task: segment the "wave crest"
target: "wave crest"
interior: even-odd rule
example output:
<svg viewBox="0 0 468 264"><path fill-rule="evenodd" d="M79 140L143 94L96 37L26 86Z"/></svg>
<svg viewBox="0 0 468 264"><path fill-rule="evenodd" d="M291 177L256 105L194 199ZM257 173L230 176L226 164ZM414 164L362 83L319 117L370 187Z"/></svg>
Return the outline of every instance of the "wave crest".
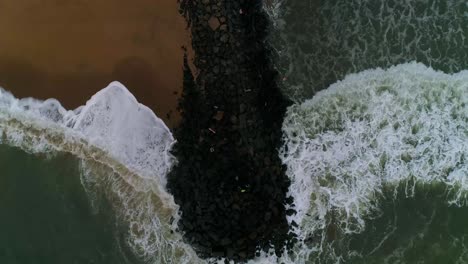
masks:
<svg viewBox="0 0 468 264"><path fill-rule="evenodd" d="M288 220L299 223L298 233L305 240L313 238L318 232L326 236L331 224L342 234L359 233L364 229L367 217L372 217L379 208L379 199L390 190L396 196L399 184L406 183L405 191L407 196L413 196L416 184L430 185L436 183L444 183L449 191L448 202L460 205L467 203L468 177L468 127L468 71L452 74L441 73L416 62L391 67L387 70L375 69L349 75L345 79L330 86L327 90L320 92L312 99L289 108L283 126L285 143L281 151L281 158L288 168L287 172L292 181L290 193L295 199L297 214ZM316 251L323 251L325 237L318 245Z"/></svg>
<svg viewBox="0 0 468 264"><path fill-rule="evenodd" d="M86 104L72 111L64 109L56 99L42 101L31 98L17 99L7 91L0 89L0 144L6 144L18 147L30 153L45 153L51 155L58 152L69 152L81 159L82 183L90 198L92 206L98 204L95 200L103 195L111 201L118 218L128 226L127 243L137 255L149 261L160 263L167 263L172 261L191 263L200 261L191 247L183 242L180 234L174 231L178 218L178 208L172 197L165 189L166 175L176 160L169 152L174 140L170 131L160 119L147 107L138 103L134 96L120 83L112 82L109 86L94 95Z"/></svg>

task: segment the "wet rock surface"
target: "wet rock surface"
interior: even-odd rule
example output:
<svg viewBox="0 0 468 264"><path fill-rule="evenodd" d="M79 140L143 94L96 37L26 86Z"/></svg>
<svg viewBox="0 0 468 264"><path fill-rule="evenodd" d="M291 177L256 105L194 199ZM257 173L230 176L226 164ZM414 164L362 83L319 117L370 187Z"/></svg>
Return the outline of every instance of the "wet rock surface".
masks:
<svg viewBox="0 0 468 264"><path fill-rule="evenodd" d="M180 4L181 12L185 15L192 32L192 46L195 53L194 65L198 68L195 80L185 60L184 90L180 105L183 121L175 133L178 142L173 149L173 154L178 158L178 163L168 177L168 187L180 207L182 215L179 226L185 237L203 257L225 257L239 262L254 257L258 250L274 250L279 256L285 248L290 248L294 239L286 219L286 204L293 204L292 198L286 196L290 182L280 161L277 150L281 143L281 125L288 102L281 94L276 84L277 74L270 61L271 55L265 40L270 22L262 10L262 2L257 0L222 1L218 0L182 0Z"/></svg>

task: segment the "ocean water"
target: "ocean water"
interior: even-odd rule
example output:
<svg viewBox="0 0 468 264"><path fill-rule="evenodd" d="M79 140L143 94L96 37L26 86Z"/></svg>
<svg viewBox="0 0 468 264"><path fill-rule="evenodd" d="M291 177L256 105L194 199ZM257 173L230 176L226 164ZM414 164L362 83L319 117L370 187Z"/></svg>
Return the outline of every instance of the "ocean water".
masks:
<svg viewBox="0 0 468 264"><path fill-rule="evenodd" d="M288 219L298 225L295 230L301 240L292 254L279 258L265 257L257 262L314 263L468 263L467 239L468 187L468 75L468 42L468 3L460 0L424 0L408 1L356 0L300 1L277 0L266 8L273 22L273 33L270 40L277 52L276 64L281 74L282 90L296 103L288 109L283 126L285 144L281 149L281 158L288 168L287 173L292 181L290 193L295 199L295 209L299 212Z"/></svg>
<svg viewBox="0 0 468 264"><path fill-rule="evenodd" d="M1 220L0 263L200 263L192 248L184 243L176 228L179 215L172 196L165 191L165 176L174 162L174 158L168 152L174 140L168 128L150 109L138 103L131 93L120 83L114 82L95 95L81 107L74 110L66 110L54 99L41 101L30 98L18 100L5 90L0 90L0 161L2 172L0 179L2 214Z"/></svg>
<svg viewBox="0 0 468 264"><path fill-rule="evenodd" d="M102 210L94 211L81 184L80 175L79 161L71 155L59 154L49 157L42 155L29 154L17 148L0 145L0 166L1 170L0 185L1 191L0 206L2 211L0 221L0 263L130 263L131 256L126 256L120 236L124 228L118 224L111 209L103 200L99 206Z"/></svg>
<svg viewBox="0 0 468 264"><path fill-rule="evenodd" d="M338 80L342 79L348 74L378 67L386 67L412 61L416 61L447 73L454 73L468 68L467 40L468 32L468 2L461 0L307 0L302 1L282 0L272 0L273 4L267 9L273 19L275 26L272 36L272 41L278 53L277 65L283 76L284 90L287 95L298 102L311 97L318 91L326 88Z"/></svg>
<svg viewBox="0 0 468 264"><path fill-rule="evenodd" d="M461 0L327 0L311 1L274 0L266 9L275 25L270 40L277 52L276 62L281 75L282 90L296 103L289 108L283 124L284 144L280 149L280 156L292 181L289 193L294 197L296 214L288 218L300 240L291 254L286 253L279 258L265 251L249 263L468 263L468 79L468 27L468 4ZM0 210L0 263L203 263L217 260L200 260L177 230L178 207L166 189L166 175L176 161L168 152L175 140L165 124L118 82L113 82L77 109L67 111L55 100L16 99L7 91L0 89Z"/></svg>
<svg viewBox="0 0 468 264"><path fill-rule="evenodd" d="M409 63L392 67L386 70L374 69L351 75L318 93L312 99L290 107L284 123L285 145L282 149L282 159L288 167L288 174L293 181L290 191L294 197L298 213L289 219L299 224L298 231L308 249L306 260L333 263L338 261L364 263L372 262L381 263L390 256L400 254L405 257L389 259L390 263L417 263L405 254L411 254L422 263L436 263L424 247L417 249L418 244L404 246L409 232L417 232L416 228L425 225L429 226L427 232L440 237L440 241L423 233L415 233L421 244L432 245L441 243L441 250L437 251L438 257L455 257L455 252L465 255L464 227L445 227L446 225L463 222L455 220L459 214L466 214L468 164L466 158L468 151L468 71L447 75L417 63ZM432 216L427 214L427 205L433 205L434 215L439 211L454 212L442 223L431 225ZM448 246L446 228L461 230L452 238L461 242L454 248ZM415 223L409 222L418 218L418 200L426 202L421 204L421 219ZM365 248L359 249L359 244L366 240ZM421 200L420 193L429 193ZM388 251L379 251L382 247Z"/></svg>

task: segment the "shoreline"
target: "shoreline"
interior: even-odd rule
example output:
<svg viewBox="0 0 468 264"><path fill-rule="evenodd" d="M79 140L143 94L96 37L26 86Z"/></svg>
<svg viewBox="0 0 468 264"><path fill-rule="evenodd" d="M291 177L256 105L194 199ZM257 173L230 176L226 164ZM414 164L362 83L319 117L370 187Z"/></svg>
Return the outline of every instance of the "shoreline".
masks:
<svg viewBox="0 0 468 264"><path fill-rule="evenodd" d="M293 203L292 197L285 197L291 180L285 175L285 167L279 158L278 149L282 142L282 123L286 108L290 103L281 93L277 85L278 74L272 64L272 51L265 40L269 32L270 22L263 9L261 0L242 0L234 2L221 0L205 0L199 1L181 0L180 7L190 26L192 33L192 48L196 54L193 62L197 70L197 75L193 77L186 58L183 96L181 100L182 120L180 127L174 133L178 142L172 150L179 161L168 176L168 187L183 214L178 227L184 232L185 238L202 257L222 257L241 262L255 257L260 249L267 253L271 248L280 256L284 249L290 250L295 240L285 216L293 214L294 210L285 208Z"/></svg>
<svg viewBox="0 0 468 264"><path fill-rule="evenodd" d="M155 4L149 0L138 0L131 3L121 0L115 1L105 0L95 4L81 0L70 3L59 3L55 1L30 0L3 4L0 19L0 32L5 37L0 46L0 86L14 94L17 98L32 97L43 100L55 97L66 109L73 109L84 104L93 95L115 80L121 82L132 92L139 102L149 107L171 128L176 127L180 119L177 109L177 102L182 90L183 60L184 51L181 47L186 46L190 39L184 19L178 12L177 2L170 0L162 0Z"/></svg>

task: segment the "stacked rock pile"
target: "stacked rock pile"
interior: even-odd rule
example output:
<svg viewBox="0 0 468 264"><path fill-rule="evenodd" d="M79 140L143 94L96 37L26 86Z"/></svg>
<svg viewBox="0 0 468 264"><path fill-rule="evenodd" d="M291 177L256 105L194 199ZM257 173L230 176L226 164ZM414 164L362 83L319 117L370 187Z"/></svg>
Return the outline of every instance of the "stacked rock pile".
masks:
<svg viewBox="0 0 468 264"><path fill-rule="evenodd" d="M294 210L286 210L286 204L293 204L292 197L285 197L290 183L278 154L282 136L281 127L284 114L289 102L283 97L276 84L277 74L271 63L271 52L265 40L268 33L269 21L262 8L262 2L258 0L183 0L180 4L182 14L187 18L192 35L192 44L196 74L191 74L185 57L184 92L179 105L183 120L175 135L178 141L173 150L179 162L168 177L168 186L181 210L182 216L178 226L202 257L226 257L233 260L241 261L254 257L259 250L267 251L273 249L279 256L285 248L290 248L295 239L290 231L286 218Z"/></svg>

